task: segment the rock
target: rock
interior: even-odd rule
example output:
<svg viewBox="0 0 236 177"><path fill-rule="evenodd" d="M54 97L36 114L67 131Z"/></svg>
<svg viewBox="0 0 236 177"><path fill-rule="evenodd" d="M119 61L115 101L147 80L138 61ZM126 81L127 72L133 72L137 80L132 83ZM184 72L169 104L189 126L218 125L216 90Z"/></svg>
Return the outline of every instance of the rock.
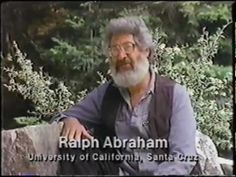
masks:
<svg viewBox="0 0 236 177"><path fill-rule="evenodd" d="M221 166L224 172L224 175L233 175L233 165L221 164Z"/></svg>
<svg viewBox="0 0 236 177"><path fill-rule="evenodd" d="M224 175L233 175L233 164L234 166L233 159L234 157L233 156L234 152L233 149L226 149L228 150L224 150L218 151L220 157L218 157L218 163L220 163L223 171L224 173Z"/></svg>
<svg viewBox="0 0 236 177"><path fill-rule="evenodd" d="M208 136L201 133L202 132L197 131L196 136L196 141L197 153L199 157L200 161L199 161L202 172L205 175L222 175L224 174L220 164L219 164L217 160L218 158L218 153L216 148L213 142Z"/></svg>
<svg viewBox="0 0 236 177"><path fill-rule="evenodd" d="M50 175L54 176L59 174L59 161L50 161L49 159L45 159L40 161L35 161L29 160L33 154L39 156L44 154L45 156L58 154L58 142L63 123L58 123L60 124L55 123L43 125L31 126L10 130L2 130L2 155L3 159L2 168L2 175ZM197 151L200 161L200 166L204 175L223 175L223 171L218 161L217 162L218 154L215 145L209 137L197 131L196 141Z"/></svg>
<svg viewBox="0 0 236 177"><path fill-rule="evenodd" d="M58 153L58 138L60 134L63 123L58 124L54 123L50 124L31 126L27 126L27 127L10 130L2 130L2 155L3 159L2 166L2 175L56 175L59 168L58 162L53 162L44 160L42 161L30 161L30 155L38 155L43 154L54 155Z"/></svg>
<svg viewBox="0 0 236 177"><path fill-rule="evenodd" d="M221 166L223 171L224 171L224 175L233 175L233 160L228 159L220 157L218 157L218 162Z"/></svg>

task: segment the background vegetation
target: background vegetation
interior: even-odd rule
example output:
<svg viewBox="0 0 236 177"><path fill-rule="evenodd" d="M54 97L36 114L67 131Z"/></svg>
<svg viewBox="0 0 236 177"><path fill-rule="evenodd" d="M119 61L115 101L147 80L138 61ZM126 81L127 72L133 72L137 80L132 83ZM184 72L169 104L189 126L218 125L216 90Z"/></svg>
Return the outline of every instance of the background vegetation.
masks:
<svg viewBox="0 0 236 177"><path fill-rule="evenodd" d="M102 37L105 25L113 18L129 15L137 15L143 18L154 35L156 48L156 58L153 68L162 75L167 75L188 88L196 115L199 129L213 139L218 149L225 150L232 148L232 65L232 42L231 3L227 2L164 2L92 2L36 2L32 3L26 2L7 2L2 5L2 39L3 43L2 58L3 124L3 128L6 129L47 122L53 115L66 109L83 98L86 93L105 81L109 77L106 59L102 52Z"/></svg>

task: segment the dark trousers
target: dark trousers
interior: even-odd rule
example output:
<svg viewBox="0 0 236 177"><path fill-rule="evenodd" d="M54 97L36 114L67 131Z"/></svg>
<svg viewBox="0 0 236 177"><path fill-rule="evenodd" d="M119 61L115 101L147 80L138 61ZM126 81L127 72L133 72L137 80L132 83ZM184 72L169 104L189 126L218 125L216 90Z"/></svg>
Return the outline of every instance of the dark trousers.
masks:
<svg viewBox="0 0 236 177"><path fill-rule="evenodd" d="M102 161L96 160L96 161L91 158L89 158L89 160L80 160L79 156L82 154L89 154L90 156L91 157L93 153L97 153L101 154L104 153L108 153L107 151L98 149L91 149L83 150L79 149L63 148L61 149L60 150L60 154L72 154L76 156L75 160L74 162L66 161L61 161L60 164L60 170L59 175L108 175L119 175L119 162L107 161Z"/></svg>

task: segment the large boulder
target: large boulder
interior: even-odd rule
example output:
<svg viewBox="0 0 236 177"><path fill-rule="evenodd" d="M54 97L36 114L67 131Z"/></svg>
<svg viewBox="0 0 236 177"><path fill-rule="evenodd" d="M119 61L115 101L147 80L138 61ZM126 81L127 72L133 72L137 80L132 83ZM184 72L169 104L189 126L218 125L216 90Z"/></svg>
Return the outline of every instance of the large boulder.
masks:
<svg viewBox="0 0 236 177"><path fill-rule="evenodd" d="M208 136L201 133L202 132L197 131L196 136L196 147L197 153L199 157L199 162L201 170L204 175L222 175L224 174L222 170L221 166L218 162L218 153L216 148L213 142Z"/></svg>
<svg viewBox="0 0 236 177"><path fill-rule="evenodd" d="M60 134L62 126L62 123L58 124L55 123L51 124L32 126L27 126L27 127L10 130L3 130L2 133L2 175L56 175L59 169L58 161L50 161L50 159L39 161L34 161L30 160L33 155L38 155L39 159L43 155L53 155L58 154L58 138Z"/></svg>
<svg viewBox="0 0 236 177"><path fill-rule="evenodd" d="M64 123L54 123L51 124L32 126L10 130L3 130L2 133L2 166L2 175L57 175L59 171L59 161L58 161L49 157L58 154L58 141L59 137L63 124ZM197 151L199 156L200 162L200 166L204 175L222 175L223 173L220 165L217 160L218 156L216 148L214 144L211 139L207 136L199 132L197 132L196 142L197 146ZM37 155L37 161L31 159L33 155Z"/></svg>

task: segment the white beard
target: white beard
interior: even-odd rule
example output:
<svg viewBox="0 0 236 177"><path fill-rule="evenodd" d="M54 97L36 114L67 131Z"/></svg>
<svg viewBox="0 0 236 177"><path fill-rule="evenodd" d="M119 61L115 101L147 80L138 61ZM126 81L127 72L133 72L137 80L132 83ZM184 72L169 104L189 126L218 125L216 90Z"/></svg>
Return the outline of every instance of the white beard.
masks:
<svg viewBox="0 0 236 177"><path fill-rule="evenodd" d="M117 72L116 69L115 64L112 64L110 61L110 65L111 75L115 83L120 87L128 88L129 87L134 86L140 83L144 78L147 73L148 73L149 69L149 63L147 58L141 58L136 65L134 69L135 70L131 70L123 72Z"/></svg>

